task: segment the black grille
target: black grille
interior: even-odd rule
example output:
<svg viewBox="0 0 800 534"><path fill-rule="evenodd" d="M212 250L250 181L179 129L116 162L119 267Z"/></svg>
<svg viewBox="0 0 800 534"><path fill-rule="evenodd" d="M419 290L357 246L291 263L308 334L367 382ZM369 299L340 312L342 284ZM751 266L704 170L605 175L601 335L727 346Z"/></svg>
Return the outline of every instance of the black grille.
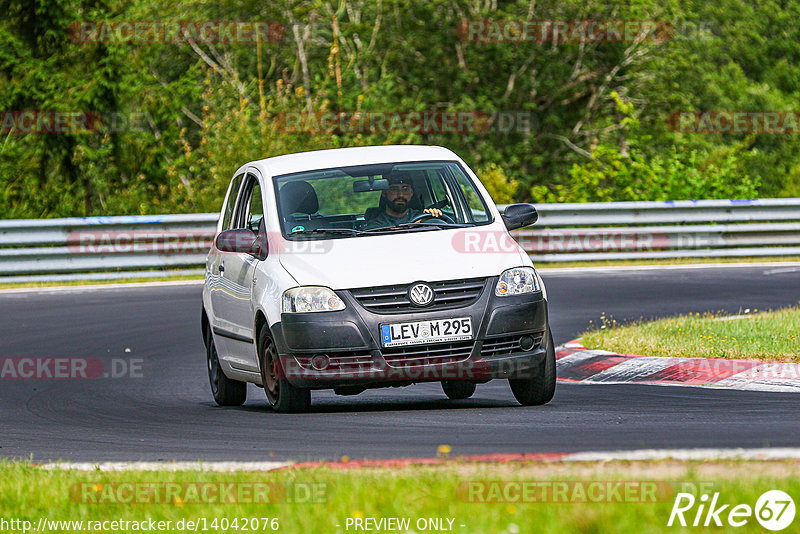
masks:
<svg viewBox="0 0 800 534"><path fill-rule="evenodd" d="M387 313L410 312L425 310L436 310L454 308L469 305L477 299L486 284L486 278L474 278L462 280L432 282L428 284L434 289L435 296L433 304L422 308L414 306L407 298L408 284L350 290L352 294L364 308L375 313Z"/></svg>
<svg viewBox="0 0 800 534"><path fill-rule="evenodd" d="M353 371L366 370L371 368L373 359L370 351L347 351L349 352L329 353L325 353L329 358L329 365L322 371ZM295 355L295 358L300 366L304 369L312 369L311 360L314 355L303 355L301 356Z"/></svg>
<svg viewBox="0 0 800 534"><path fill-rule="evenodd" d="M518 334L516 335L487 339L482 342L481 355L484 357L491 357L505 355L522 352L520 345L520 339L526 334ZM542 341L543 333L527 334L534 338L534 345L530 350L536 349Z"/></svg>
<svg viewBox="0 0 800 534"><path fill-rule="evenodd" d="M396 368L403 368L417 366L442 364L463 361L469 358L474 345L474 340L460 342L444 343L386 348L382 349L383 356L389 366Z"/></svg>

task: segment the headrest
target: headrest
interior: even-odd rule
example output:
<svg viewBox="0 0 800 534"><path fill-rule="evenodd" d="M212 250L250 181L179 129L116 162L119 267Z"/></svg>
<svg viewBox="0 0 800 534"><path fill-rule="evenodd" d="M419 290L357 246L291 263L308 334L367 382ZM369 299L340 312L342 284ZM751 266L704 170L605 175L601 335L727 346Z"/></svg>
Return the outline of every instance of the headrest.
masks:
<svg viewBox="0 0 800 534"><path fill-rule="evenodd" d="M296 181L286 183L279 191L280 200L283 213L287 216L295 213L310 214L316 213L319 209L318 197L313 187L307 181Z"/></svg>

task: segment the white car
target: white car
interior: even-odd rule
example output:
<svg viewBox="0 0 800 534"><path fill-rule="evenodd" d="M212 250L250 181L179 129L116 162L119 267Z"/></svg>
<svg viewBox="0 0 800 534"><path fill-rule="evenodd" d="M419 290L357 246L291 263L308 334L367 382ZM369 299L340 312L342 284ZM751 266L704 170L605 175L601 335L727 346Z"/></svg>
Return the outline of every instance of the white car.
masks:
<svg viewBox="0 0 800 534"><path fill-rule="evenodd" d="M370 388L439 381L450 399L470 398L478 384L497 378L508 379L515 398L524 406L549 403L555 391L555 354L549 328L546 289L528 256L507 232L536 222L536 209L528 204L513 204L500 213L475 173L451 150L430 146L376 146L317 151L280 156L244 164L233 175L222 207L216 237L207 258L203 299L202 325L212 394L219 405L240 405L245 401L248 381L264 388L270 407L279 412L308 411L313 389L333 389L337 394L352 395Z"/></svg>

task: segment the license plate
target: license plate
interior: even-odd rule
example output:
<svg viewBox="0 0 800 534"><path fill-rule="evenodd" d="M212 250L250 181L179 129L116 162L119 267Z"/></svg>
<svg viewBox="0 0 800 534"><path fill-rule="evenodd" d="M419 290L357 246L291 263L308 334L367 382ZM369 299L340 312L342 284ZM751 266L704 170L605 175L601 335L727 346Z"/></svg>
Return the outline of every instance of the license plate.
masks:
<svg viewBox="0 0 800 534"><path fill-rule="evenodd" d="M380 331L382 346L387 347L455 341L469 340L473 338L473 331L470 317L457 318L403 323L384 324L380 325Z"/></svg>

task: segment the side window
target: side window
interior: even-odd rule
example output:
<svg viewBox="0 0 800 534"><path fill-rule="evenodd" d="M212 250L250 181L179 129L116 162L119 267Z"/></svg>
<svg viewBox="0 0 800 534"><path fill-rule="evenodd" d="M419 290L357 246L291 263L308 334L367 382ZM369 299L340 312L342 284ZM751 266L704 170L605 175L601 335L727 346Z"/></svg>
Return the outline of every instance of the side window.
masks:
<svg viewBox="0 0 800 534"><path fill-rule="evenodd" d="M223 214L222 231L231 229L231 226L234 210L242 181L244 177L244 174L240 174L232 179L228 195Z"/></svg>
<svg viewBox="0 0 800 534"><path fill-rule="evenodd" d="M449 190L448 184L445 182L444 175L441 171L429 170L428 175L432 197L430 204L434 204L443 200L451 200L441 210L450 217L455 217L455 207L453 203L453 199L454 197Z"/></svg>
<svg viewBox="0 0 800 534"><path fill-rule="evenodd" d="M458 184L467 203L470 211L471 219L475 222L485 222L489 220L489 215L479 194L473 185L463 173L458 169L454 169L454 173Z"/></svg>
<svg viewBox="0 0 800 534"><path fill-rule="evenodd" d="M253 232L257 232L264 215L263 205L260 186L257 180L256 180L250 197L248 219L247 217L248 226Z"/></svg>
<svg viewBox="0 0 800 534"><path fill-rule="evenodd" d="M433 203L448 197L448 195L443 182L441 174L438 173L433 170L429 170L428 173L429 182L431 186L432 194L433 195L432 202Z"/></svg>
<svg viewBox="0 0 800 534"><path fill-rule="evenodd" d="M260 187L258 180L254 175L248 174L238 199L233 228L248 228L255 232L258 228L264 213Z"/></svg>

